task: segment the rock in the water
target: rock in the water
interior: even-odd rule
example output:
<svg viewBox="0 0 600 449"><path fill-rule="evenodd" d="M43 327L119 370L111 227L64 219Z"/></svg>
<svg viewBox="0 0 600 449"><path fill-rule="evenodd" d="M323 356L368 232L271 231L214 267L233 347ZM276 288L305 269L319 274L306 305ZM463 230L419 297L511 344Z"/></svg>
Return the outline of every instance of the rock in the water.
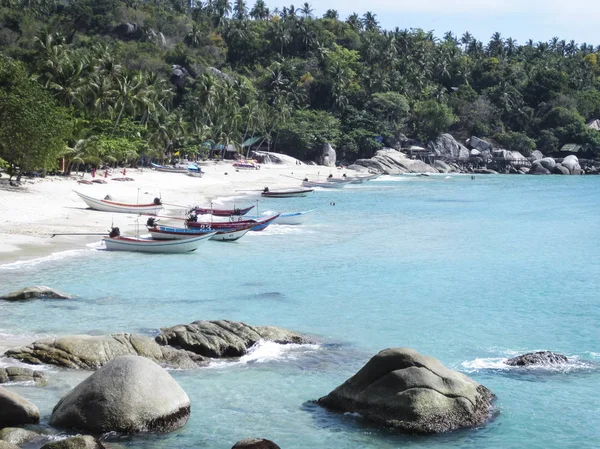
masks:
<svg viewBox="0 0 600 449"><path fill-rule="evenodd" d="M145 357L167 367L182 369L189 369L196 368L203 361L202 357L173 348L157 344L154 340L148 337L125 333L102 336L73 335L39 340L27 346L6 351L5 356L17 359L23 362L33 364L40 364L44 363L71 368L92 369L98 369L118 357L126 355L137 355Z"/></svg>
<svg viewBox="0 0 600 449"><path fill-rule="evenodd" d="M545 157L547 158L540 159L539 162L541 165L549 171L552 172L556 166L556 162L553 158L549 157Z"/></svg>
<svg viewBox="0 0 600 449"><path fill-rule="evenodd" d="M493 147L492 144L486 141L475 136L472 136L469 141L470 146L474 149L480 152L491 152Z"/></svg>
<svg viewBox="0 0 600 449"><path fill-rule="evenodd" d="M578 160L577 156L573 155L568 155L570 156L565 157L561 163L561 165L565 167L569 170L570 174L580 174L581 172L581 167Z"/></svg>
<svg viewBox="0 0 600 449"><path fill-rule="evenodd" d="M568 363L568 358L561 354L553 353L549 351L539 351L541 352L530 353L522 355L509 359L505 363L510 366L521 366L544 365L555 365Z"/></svg>
<svg viewBox="0 0 600 449"><path fill-rule="evenodd" d="M4 383L13 382L28 382L45 383L46 379L44 373L40 371L35 371L27 368L19 367L7 367L5 368L0 368L0 384Z"/></svg>
<svg viewBox="0 0 600 449"><path fill-rule="evenodd" d="M197 321L190 324L161 329L161 333L156 338L157 343L177 347L207 357L238 357L244 355L251 346L261 340L270 341L281 344L302 344L311 342L306 336L277 327L269 326L250 326L244 323L224 320L216 321Z"/></svg>
<svg viewBox="0 0 600 449"><path fill-rule="evenodd" d="M57 441L54 441L46 444L40 449L105 449L106 447L100 441L95 438L91 436L77 436Z"/></svg>
<svg viewBox="0 0 600 449"><path fill-rule="evenodd" d="M41 435L35 432L29 430L18 428L8 427L0 430L0 441L2 441L16 445L20 445L26 443L35 439L41 437Z"/></svg>
<svg viewBox="0 0 600 449"><path fill-rule="evenodd" d="M0 299L10 301L16 301L33 299L40 298L63 299L73 299L69 295L57 291L48 287L44 286L35 286L33 287L29 287L1 296L0 295Z"/></svg>
<svg viewBox="0 0 600 449"><path fill-rule="evenodd" d="M540 161L534 161L532 164L531 168L528 173L528 174L539 175L548 175L552 173L541 165Z"/></svg>
<svg viewBox="0 0 600 449"><path fill-rule="evenodd" d="M330 144L325 144L322 149L321 154L317 157L317 161L316 161L319 165L323 165L329 167L336 167L336 158L337 156L335 151Z"/></svg>
<svg viewBox="0 0 600 449"><path fill-rule="evenodd" d="M561 164L556 164L553 170L553 174L566 175L570 175L570 173L569 169L565 167Z"/></svg>
<svg viewBox="0 0 600 449"><path fill-rule="evenodd" d="M491 402L495 397L487 388L477 383L465 375L447 368L434 358L422 355L412 349L401 348L383 350L374 357L355 375L329 394L318 401L321 405L338 411L358 413L369 420L410 433L437 433L465 427L480 425L489 419L492 406Z"/></svg>
<svg viewBox="0 0 600 449"><path fill-rule="evenodd" d="M116 359L97 371L64 396L54 408L50 421L50 425L99 433L114 431L128 433L151 431L160 432L172 431L182 426L187 422L190 412L190 401L187 395L167 371L147 358L134 356L125 356Z"/></svg>
<svg viewBox="0 0 600 449"><path fill-rule="evenodd" d="M499 173L495 171L490 169L485 169L481 168L483 169L476 169L475 168L474 173L481 174L497 174Z"/></svg>
<svg viewBox="0 0 600 449"><path fill-rule="evenodd" d="M38 408L33 404L19 395L5 388L0 387L0 428L39 422L40 416Z"/></svg>
<svg viewBox="0 0 600 449"><path fill-rule="evenodd" d="M281 449L278 445L271 441L266 439L250 438L252 439L245 439L238 442L231 449Z"/></svg>
<svg viewBox="0 0 600 449"><path fill-rule="evenodd" d="M408 158L405 154L393 149L385 148L376 152L376 155L370 159L360 159L355 162L356 165L360 165L377 171L386 174L419 173L438 173L437 169L418 159L414 159Z"/></svg>
<svg viewBox="0 0 600 449"><path fill-rule="evenodd" d="M435 140L437 141L430 141L427 146L430 150L434 151L437 156L441 156L453 160L468 160L470 154L468 149L463 145L459 143L449 134L443 134Z"/></svg>

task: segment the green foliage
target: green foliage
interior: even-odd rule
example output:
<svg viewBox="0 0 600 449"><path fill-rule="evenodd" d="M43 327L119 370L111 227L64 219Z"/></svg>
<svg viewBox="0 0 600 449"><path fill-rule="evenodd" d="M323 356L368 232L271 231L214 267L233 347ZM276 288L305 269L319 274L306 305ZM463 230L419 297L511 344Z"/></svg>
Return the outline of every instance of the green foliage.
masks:
<svg viewBox="0 0 600 449"><path fill-rule="evenodd" d="M29 77L22 64L0 56L0 157L9 164L9 173L13 175L35 170L50 170L56 168L58 159L65 148L67 138L70 132L72 123L67 111L57 105L48 93L34 80Z"/></svg>
<svg viewBox="0 0 600 449"><path fill-rule="evenodd" d="M289 154L299 158L308 158L313 156L315 151L322 145L327 143L336 144L340 134L339 125L339 120L326 112L321 111L297 110L290 120L278 127L275 145Z"/></svg>
<svg viewBox="0 0 600 449"><path fill-rule="evenodd" d="M424 141L434 139L444 132L448 130L451 125L455 123L457 119L450 108L444 104L432 99L432 100L421 101L416 103L413 110L412 121L415 134Z"/></svg>
<svg viewBox="0 0 600 449"><path fill-rule="evenodd" d="M521 133L515 132L505 132L505 133L496 134L495 138L499 143L507 149L511 151L517 151L525 156L529 156L536 148L536 144L534 140Z"/></svg>

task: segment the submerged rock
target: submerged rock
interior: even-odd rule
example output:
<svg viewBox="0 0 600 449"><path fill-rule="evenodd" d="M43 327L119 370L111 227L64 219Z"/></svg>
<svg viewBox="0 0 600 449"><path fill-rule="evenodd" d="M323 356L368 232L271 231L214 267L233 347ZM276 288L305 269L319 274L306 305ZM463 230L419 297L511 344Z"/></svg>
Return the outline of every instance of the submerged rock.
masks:
<svg viewBox="0 0 600 449"><path fill-rule="evenodd" d="M38 423L40 419L39 409L33 404L19 395L5 388L0 387L0 428L33 423Z"/></svg>
<svg viewBox="0 0 600 449"><path fill-rule="evenodd" d="M539 351L541 352L529 353L512 358L506 361L505 363L510 366L521 366L544 365L555 365L568 363L568 358L564 355L547 351Z"/></svg>
<svg viewBox="0 0 600 449"><path fill-rule="evenodd" d="M35 432L29 430L18 428L8 427L0 430L0 440L8 443L16 445L20 445L41 437L41 435Z"/></svg>
<svg viewBox="0 0 600 449"><path fill-rule="evenodd" d="M190 413L190 401L187 395L174 379L161 367L147 358L134 356L124 356L111 362L97 371L64 396L54 408L50 421L50 425L99 433L115 431L125 433L146 432L165 432L174 430L186 424Z"/></svg>
<svg viewBox="0 0 600 449"><path fill-rule="evenodd" d="M238 442L231 449L281 449L278 445L271 441L266 439L250 438L252 439L245 439Z"/></svg>
<svg viewBox="0 0 600 449"><path fill-rule="evenodd" d="M13 382L29 382L44 383L46 382L46 378L43 372L39 371L35 371L27 368L19 367L8 367L4 368L0 368L0 384L4 383Z"/></svg>
<svg viewBox="0 0 600 449"><path fill-rule="evenodd" d="M41 449L107 449L100 441L95 438L91 436L76 436L69 438L65 439L48 443L41 447Z"/></svg>
<svg viewBox="0 0 600 449"><path fill-rule="evenodd" d="M319 404L328 408L344 412L358 413L367 419L379 424L396 428L404 432L425 434L444 432L460 428L480 425L489 419L492 406L491 402L495 397L492 392L463 374L447 368L434 358L422 355L410 348L386 349L375 356L355 375L328 395L318 400Z"/></svg>
<svg viewBox="0 0 600 449"><path fill-rule="evenodd" d="M96 370L118 357L126 355L137 355L145 357L169 368L188 369L197 368L204 358L167 346L158 345L152 338L138 335L125 333L102 336L74 335L38 340L27 346L6 351L5 356L17 359L23 362L33 364L49 364L71 368L89 369Z"/></svg>
<svg viewBox="0 0 600 449"><path fill-rule="evenodd" d="M156 338L157 344L174 346L207 357L238 357L244 355L250 347L261 340L270 341L281 344L303 344L312 342L307 337L301 334L281 328L272 326L251 326L244 323L224 320L216 321L196 321L190 324L161 329L161 333Z"/></svg>
<svg viewBox="0 0 600 449"><path fill-rule="evenodd" d="M27 287L17 291L9 293L0 297L0 299L8 301L17 301L35 299L40 298L63 299L73 299L70 295L65 294L45 286L35 286L33 287Z"/></svg>

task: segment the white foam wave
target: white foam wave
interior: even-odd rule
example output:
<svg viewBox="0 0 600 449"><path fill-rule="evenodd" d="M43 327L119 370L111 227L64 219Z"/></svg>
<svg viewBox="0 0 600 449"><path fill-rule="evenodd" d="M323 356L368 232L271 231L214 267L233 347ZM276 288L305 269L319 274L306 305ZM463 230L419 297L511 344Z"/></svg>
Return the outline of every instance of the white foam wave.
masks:
<svg viewBox="0 0 600 449"><path fill-rule="evenodd" d="M28 268L36 266L45 263L63 260L67 258L75 257L86 253L89 249L77 249L75 250L71 250L56 252L44 257L32 259L18 261L0 265L0 270L14 270Z"/></svg>
<svg viewBox="0 0 600 449"><path fill-rule="evenodd" d="M594 363L583 359L576 355L574 356L567 356L569 362L565 363L551 365L547 364L534 365L525 367L517 366L511 366L504 363L510 358L504 357L480 358L470 361L465 361L460 364L461 370L468 373L478 372L484 370L506 371L511 370L520 370L525 369L530 370L552 372L560 372L565 373L575 371L585 371L599 368Z"/></svg>
<svg viewBox="0 0 600 449"><path fill-rule="evenodd" d="M504 370L512 368L504 363L509 359L505 358L478 358L471 361L466 361L461 363L461 367L464 371L469 372L476 372L485 369L497 369Z"/></svg>
<svg viewBox="0 0 600 449"><path fill-rule="evenodd" d="M245 355L234 361L214 361L208 366L211 368L219 368L269 362L280 360L289 360L296 359L305 354L311 352L319 351L321 346L313 344L280 344L268 341L261 340L252 346Z"/></svg>

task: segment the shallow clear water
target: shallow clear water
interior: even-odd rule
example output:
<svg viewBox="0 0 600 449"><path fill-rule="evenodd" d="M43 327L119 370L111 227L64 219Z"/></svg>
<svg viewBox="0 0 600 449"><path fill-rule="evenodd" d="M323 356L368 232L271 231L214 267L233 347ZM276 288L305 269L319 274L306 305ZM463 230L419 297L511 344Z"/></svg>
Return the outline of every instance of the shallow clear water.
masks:
<svg viewBox="0 0 600 449"><path fill-rule="evenodd" d="M262 201L260 209L291 211L319 208L309 223L301 226L272 226L262 233L252 233L235 244L208 242L195 253L183 255L148 255L104 252L88 248L40 262L0 266L0 286L7 291L29 285L46 284L78 296L75 301L35 301L19 304L0 304L0 333L15 335L99 334L127 331L154 335L159 328L201 319L231 319L258 325L277 325L316 335L321 344L294 348L263 343L238 363L218 363L207 369L172 373L192 399L192 416L186 427L169 435L137 437L122 442L129 448L230 448L237 440L251 436L269 437L283 448L387 449L408 445L423 448L532 448L597 447L600 440L600 295L600 177L478 176L474 182L468 176L394 177L334 191L320 191L307 198ZM434 437L405 437L365 425L358 418L326 412L309 402L324 395L353 374L381 348L410 346L472 376L496 393L498 414L486 427ZM48 388L12 387L39 405L46 422L56 401L85 375L51 368ZM508 356L543 348L572 356L572 364L553 371L503 369L501 361Z"/></svg>

